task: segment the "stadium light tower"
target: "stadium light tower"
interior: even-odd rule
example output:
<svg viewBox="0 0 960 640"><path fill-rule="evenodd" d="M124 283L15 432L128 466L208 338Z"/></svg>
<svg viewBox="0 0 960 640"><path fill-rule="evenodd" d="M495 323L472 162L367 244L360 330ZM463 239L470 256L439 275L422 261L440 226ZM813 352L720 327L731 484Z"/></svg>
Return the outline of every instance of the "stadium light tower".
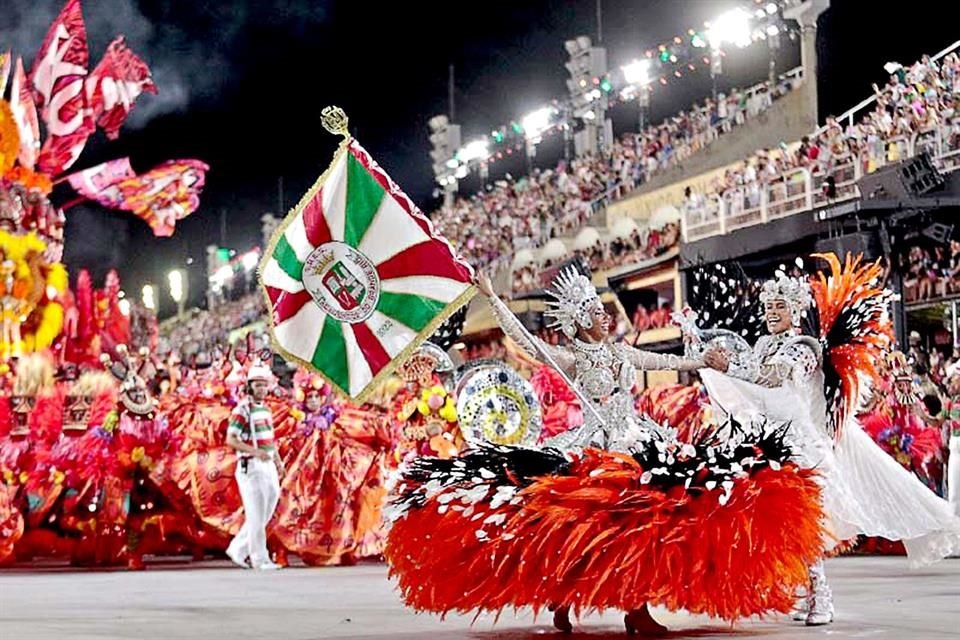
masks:
<svg viewBox="0 0 960 640"><path fill-rule="evenodd" d="M156 311L156 302L155 287L151 284L145 284L142 289L142 303L145 308L151 311Z"/></svg>
<svg viewBox="0 0 960 640"><path fill-rule="evenodd" d="M570 76L566 82L570 95L572 118L582 120L585 128L574 136L574 140L577 157L589 152L604 150L609 141L611 125L606 117L608 103L606 91L600 87L608 87L606 51L603 47L593 46L589 37L582 35L565 42L564 46L569 58L565 66Z"/></svg>
<svg viewBox="0 0 960 640"><path fill-rule="evenodd" d="M461 134L459 125L451 124L447 116L443 115L437 115L430 119L428 123L432 148L430 153L436 180L443 189L445 204L451 205L458 186L454 171L457 167L455 155L461 144Z"/></svg>
<svg viewBox="0 0 960 640"><path fill-rule="evenodd" d="M722 47L726 44L730 44L740 47L748 46L751 42L751 15L744 10L738 7L722 14L708 24L707 37L711 50L711 76L713 87L713 97L716 101L717 93L717 78L722 72Z"/></svg>
<svg viewBox="0 0 960 640"><path fill-rule="evenodd" d="M168 273L168 280L170 297L177 305L177 309L178 317L182 317L187 297L187 282L185 274L181 269L174 269Z"/></svg>
<svg viewBox="0 0 960 640"><path fill-rule="evenodd" d="M829 0L782 0L783 14L783 19L796 21L800 25L801 64L803 71L802 99L805 105L803 110L809 117L815 129L818 123L818 102L816 77L817 69L817 23L819 16L827 10L830 4Z"/></svg>

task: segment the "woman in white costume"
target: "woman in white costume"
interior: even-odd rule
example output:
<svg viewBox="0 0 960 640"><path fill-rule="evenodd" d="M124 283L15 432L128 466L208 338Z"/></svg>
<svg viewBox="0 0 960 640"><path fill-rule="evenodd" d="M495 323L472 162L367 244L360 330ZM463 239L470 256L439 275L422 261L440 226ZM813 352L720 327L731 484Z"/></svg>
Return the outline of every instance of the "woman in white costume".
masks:
<svg viewBox="0 0 960 640"><path fill-rule="evenodd" d="M859 383L873 374L871 361L888 344L889 322L886 310L890 295L876 288L874 268L848 261L844 270L834 256L826 256L834 272L813 282L821 340L800 334L801 319L814 303L809 282L780 275L763 286L760 298L769 335L759 339L750 354L733 354L699 345L709 368L700 374L716 410L746 421L761 415L771 422L790 422L790 439L798 464L819 470L822 480L822 499L826 518L825 552L859 534L903 541L913 565L934 562L960 549L960 519L953 515L951 508L875 444L855 421L853 407L860 397ZM811 588L798 610L809 625L829 624L834 618L832 596L820 561L810 568Z"/></svg>

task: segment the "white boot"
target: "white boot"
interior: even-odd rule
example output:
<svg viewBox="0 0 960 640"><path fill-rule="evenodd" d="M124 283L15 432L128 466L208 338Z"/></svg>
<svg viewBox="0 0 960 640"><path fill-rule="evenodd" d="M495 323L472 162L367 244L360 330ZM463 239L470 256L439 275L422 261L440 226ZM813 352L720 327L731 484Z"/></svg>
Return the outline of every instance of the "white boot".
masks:
<svg viewBox="0 0 960 640"><path fill-rule="evenodd" d="M808 598L808 614L806 620L806 626L820 626L832 623L834 618L834 610L832 592L826 579L823 561L821 560L810 568L811 585L810 594Z"/></svg>

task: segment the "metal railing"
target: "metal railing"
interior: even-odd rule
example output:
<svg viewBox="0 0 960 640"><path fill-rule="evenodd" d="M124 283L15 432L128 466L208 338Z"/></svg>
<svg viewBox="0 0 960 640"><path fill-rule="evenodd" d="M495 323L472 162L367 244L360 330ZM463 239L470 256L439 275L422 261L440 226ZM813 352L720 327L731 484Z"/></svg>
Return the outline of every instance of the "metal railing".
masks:
<svg viewBox="0 0 960 640"><path fill-rule="evenodd" d="M758 182L726 190L722 195L712 194L693 204L686 204L681 207L681 234L684 242L692 242L747 227L763 224L769 221L811 211L816 207L861 197L857 183L864 174L923 152L929 153L935 166L944 173L960 169L960 116L952 121L938 127L921 130L909 137L899 136L886 140L883 153L879 155L867 152L857 155L848 154L832 159L827 166L819 166L794 168L764 183ZM831 196L824 187L828 177L833 179L835 193Z"/></svg>

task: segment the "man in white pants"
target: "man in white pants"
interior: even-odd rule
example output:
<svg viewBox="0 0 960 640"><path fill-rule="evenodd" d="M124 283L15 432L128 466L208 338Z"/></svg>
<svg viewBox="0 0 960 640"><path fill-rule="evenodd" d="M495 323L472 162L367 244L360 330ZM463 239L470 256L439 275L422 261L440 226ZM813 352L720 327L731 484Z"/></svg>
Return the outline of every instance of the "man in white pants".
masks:
<svg viewBox="0 0 960 640"><path fill-rule="evenodd" d="M275 444L272 415L265 401L273 381L272 373L267 367L256 365L251 367L247 375L247 396L233 409L227 432L226 444L238 452L238 461L235 475L244 507L245 522L227 549L227 554L233 562L243 567L264 570L280 569L279 565L272 562L266 545L266 528L277 506L280 488L279 477L282 466Z"/></svg>

